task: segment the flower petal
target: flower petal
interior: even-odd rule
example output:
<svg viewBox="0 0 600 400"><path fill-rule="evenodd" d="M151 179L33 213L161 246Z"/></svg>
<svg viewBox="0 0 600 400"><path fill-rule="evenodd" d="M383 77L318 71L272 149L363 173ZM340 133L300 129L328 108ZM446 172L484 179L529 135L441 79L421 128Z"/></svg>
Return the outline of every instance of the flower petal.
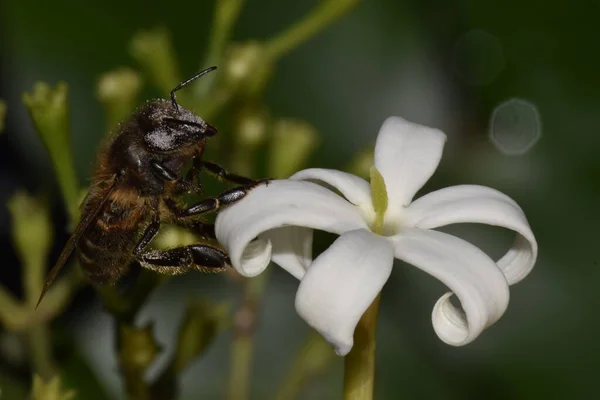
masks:
<svg viewBox="0 0 600 400"><path fill-rule="evenodd" d="M379 132L375 148L375 166L384 178L387 190L389 207L393 210L409 204L416 193L430 178L439 164L446 139L446 135L439 130L409 122L399 117L389 117L384 123Z"/></svg>
<svg viewBox="0 0 600 400"><path fill-rule="evenodd" d="M365 180L357 176L337 170L312 168L300 171L290 177L290 179L317 181L314 183L324 183L336 189L349 201L355 205L364 208L372 210L372 203L369 183Z"/></svg>
<svg viewBox="0 0 600 400"><path fill-rule="evenodd" d="M481 223L504 227L517 232L517 237L511 249L497 263L511 285L523 279L530 272L534 265L537 257L537 242L523 212L516 202L501 192L487 187L474 185L461 185L446 188L430 193L414 201L408 208L405 215L407 224L413 226L425 229L430 229L455 223Z"/></svg>
<svg viewBox="0 0 600 400"><path fill-rule="evenodd" d="M298 244L290 244L283 239L272 243L269 239L278 234L274 229L291 226L296 226L317 229L339 234L351 230L366 228L366 223L357 208L340 196L321 186L311 182L291 180L274 180L265 185L261 185L255 188L240 201L223 209L216 218L216 237L228 252L233 265L243 276L255 276L264 270L271 259L272 253L280 254L299 251ZM302 274L299 271L299 260L307 255L300 250L299 259L290 266L285 263L290 257L280 258L281 266L297 277ZM270 230L264 239L258 236ZM303 238L301 248L306 245L306 238Z"/></svg>
<svg viewBox="0 0 600 400"><path fill-rule="evenodd" d="M447 293L437 301L432 313L432 321L434 329L441 340L451 345L458 346L466 344L474 340L482 331L500 318L508 305L509 297L508 284L504 276L493 261L483 252L464 240L441 232L424 230L416 228L407 228L397 235L390 238L394 246L396 258L402 259L435 277L448 286L458 297L462 306L462 310L456 307L450 302L451 292Z"/></svg>
<svg viewBox="0 0 600 400"><path fill-rule="evenodd" d="M300 284L296 298L296 308L299 315L330 342L338 355L343 356L349 352L353 345L354 330L361 317L376 297L389 277L393 264L393 248L384 237L376 235L369 231L362 229L344 233L334 242L330 248L317 257L306 273Z"/></svg>
<svg viewBox="0 0 600 400"><path fill-rule="evenodd" d="M313 229L296 226L287 226L285 227L272 229L260 235L261 240L266 240L271 242L272 246L272 251L271 260L275 263L285 268L291 274L299 280L303 277L306 271L312 262L312 253Z"/></svg>

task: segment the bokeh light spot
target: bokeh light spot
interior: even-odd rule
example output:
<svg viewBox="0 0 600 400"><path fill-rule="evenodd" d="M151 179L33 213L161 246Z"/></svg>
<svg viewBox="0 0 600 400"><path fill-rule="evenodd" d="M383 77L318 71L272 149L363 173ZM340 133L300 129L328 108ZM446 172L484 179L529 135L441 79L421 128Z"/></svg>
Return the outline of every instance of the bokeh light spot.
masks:
<svg viewBox="0 0 600 400"><path fill-rule="evenodd" d="M492 142L499 150L506 154L513 155L521 155L530 150L541 137L541 123L539 113L536 106L530 102L522 99L510 99L497 106L493 112L490 123L490 128L489 135Z"/></svg>

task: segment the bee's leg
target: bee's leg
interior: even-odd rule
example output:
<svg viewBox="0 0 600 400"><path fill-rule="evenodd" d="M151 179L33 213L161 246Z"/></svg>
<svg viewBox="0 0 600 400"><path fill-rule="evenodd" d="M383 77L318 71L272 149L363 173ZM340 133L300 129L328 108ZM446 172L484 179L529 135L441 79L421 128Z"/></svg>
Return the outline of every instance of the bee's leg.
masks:
<svg viewBox="0 0 600 400"><path fill-rule="evenodd" d="M156 211L149 226L146 228L134 250L134 257L137 258L143 253L145 248L154 238L158 234L160 227L160 222L159 215Z"/></svg>
<svg viewBox="0 0 600 400"><path fill-rule="evenodd" d="M214 224L201 222L199 221L195 221L191 223L186 223L180 224L203 239L216 239L215 226Z"/></svg>
<svg viewBox="0 0 600 400"><path fill-rule="evenodd" d="M234 183L241 185L250 185L259 181L253 179L241 176L236 174L230 173L225 169L219 165L215 163L207 161L199 161L199 165L198 168L205 170L214 175L220 180L228 181Z"/></svg>
<svg viewBox="0 0 600 400"><path fill-rule="evenodd" d="M153 162L150 164L153 170L162 178L166 181L174 181L180 178L178 176L176 173L165 166L157 162Z"/></svg>
<svg viewBox="0 0 600 400"><path fill-rule="evenodd" d="M136 257L143 267L164 274L175 275L182 274L190 270L197 270L205 272L221 272L231 265L229 257L221 250L216 247L205 244L195 244L161 251L159 250L154 250L141 254Z"/></svg>
<svg viewBox="0 0 600 400"><path fill-rule="evenodd" d="M165 203L170 209L175 219L178 220L184 218L195 216L215 211L222 207L230 205L240 200L250 192L255 187L262 183L268 184L268 181L255 181L249 185L241 186L228 190L215 197L206 199L188 208L179 208L176 202L171 199L164 199Z"/></svg>
<svg viewBox="0 0 600 400"><path fill-rule="evenodd" d="M180 217L184 213L185 207L182 207L183 202L170 198L165 198L163 201L170 213L170 220L177 225L183 227L204 239L216 239L215 229L215 225L211 223L206 223L200 220L189 218Z"/></svg>
<svg viewBox="0 0 600 400"><path fill-rule="evenodd" d="M177 196L184 193L198 192L202 189L198 178L199 174L197 168L193 167L189 170L185 177L181 178L173 171L167 167L157 162L150 163L152 169L164 180L168 182L175 182L176 186L174 191Z"/></svg>

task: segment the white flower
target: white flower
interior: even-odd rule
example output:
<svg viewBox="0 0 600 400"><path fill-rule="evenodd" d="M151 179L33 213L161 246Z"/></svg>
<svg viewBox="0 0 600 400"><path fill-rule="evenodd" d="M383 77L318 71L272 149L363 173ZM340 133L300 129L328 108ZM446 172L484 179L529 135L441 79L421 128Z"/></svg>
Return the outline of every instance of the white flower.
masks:
<svg viewBox="0 0 600 400"><path fill-rule="evenodd" d="M441 158L446 135L438 130L414 124L397 117L386 119L379 133L375 149L375 172L370 184L359 177L336 170L310 169L298 172L288 180L277 180L252 190L242 201L220 212L216 222L217 237L229 253L233 266L244 276L254 276L262 272L272 260L301 281L296 297L296 308L299 314L331 343L339 355L346 355L352 347L354 330L361 316L376 297L389 277L395 257L417 267L441 281L452 290L441 297L433 308L432 321L436 334L446 343L457 346L467 344L502 316L510 299L508 286L522 280L533 268L537 255L537 244L523 212L514 200L491 188L473 185L463 185L444 188L412 201L415 194L433 174ZM512 248L496 263L475 246L459 238L432 229L459 222L495 225L515 231L517 235ZM330 248L312 260L312 229L319 229L340 235ZM462 310L451 303L451 294L456 294L462 306Z"/></svg>

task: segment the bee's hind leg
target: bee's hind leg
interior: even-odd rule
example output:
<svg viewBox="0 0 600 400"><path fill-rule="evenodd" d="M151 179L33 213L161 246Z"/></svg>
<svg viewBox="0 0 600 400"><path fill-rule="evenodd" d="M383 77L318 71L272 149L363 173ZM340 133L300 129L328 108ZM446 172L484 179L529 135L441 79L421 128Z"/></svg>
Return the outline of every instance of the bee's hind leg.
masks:
<svg viewBox="0 0 600 400"><path fill-rule="evenodd" d="M229 257L221 250L211 245L205 244L195 244L166 250L153 250L136 255L136 258L140 263L142 267L164 274L175 275L182 274L190 270L197 270L205 272L221 272L231 265Z"/></svg>

